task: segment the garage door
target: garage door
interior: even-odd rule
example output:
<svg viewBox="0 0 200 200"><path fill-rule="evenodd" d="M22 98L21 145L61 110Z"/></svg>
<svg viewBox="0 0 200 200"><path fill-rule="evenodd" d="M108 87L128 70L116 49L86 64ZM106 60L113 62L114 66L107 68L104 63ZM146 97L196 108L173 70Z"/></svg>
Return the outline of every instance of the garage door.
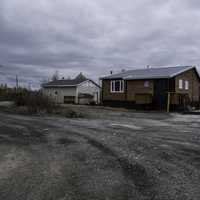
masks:
<svg viewBox="0 0 200 200"><path fill-rule="evenodd" d="M71 103L75 103L75 96L64 96L64 103L67 104Z"/></svg>

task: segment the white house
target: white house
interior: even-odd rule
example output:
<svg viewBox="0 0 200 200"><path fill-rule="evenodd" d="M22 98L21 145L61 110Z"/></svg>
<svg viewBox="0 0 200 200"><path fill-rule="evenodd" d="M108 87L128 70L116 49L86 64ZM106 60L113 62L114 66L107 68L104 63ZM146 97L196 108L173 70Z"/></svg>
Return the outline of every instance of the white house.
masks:
<svg viewBox="0 0 200 200"><path fill-rule="evenodd" d="M57 103L64 104L66 103L85 104L95 103L96 104L100 103L100 86L96 83L90 79L86 78L81 72L76 78L72 79L67 79L55 80L42 85L42 88L43 94L47 95Z"/></svg>

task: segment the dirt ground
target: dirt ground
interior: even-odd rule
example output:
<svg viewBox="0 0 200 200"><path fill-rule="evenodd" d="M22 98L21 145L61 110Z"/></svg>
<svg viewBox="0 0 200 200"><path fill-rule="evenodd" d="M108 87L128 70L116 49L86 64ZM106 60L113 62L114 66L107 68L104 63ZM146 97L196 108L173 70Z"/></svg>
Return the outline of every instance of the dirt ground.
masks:
<svg viewBox="0 0 200 200"><path fill-rule="evenodd" d="M81 107L76 108L81 110L87 117L79 119L70 119L58 117L38 117L6 114L0 111L0 199L5 200L130 200L200 200L200 116L174 114L156 113L136 113L132 111L116 110L94 107Z"/></svg>

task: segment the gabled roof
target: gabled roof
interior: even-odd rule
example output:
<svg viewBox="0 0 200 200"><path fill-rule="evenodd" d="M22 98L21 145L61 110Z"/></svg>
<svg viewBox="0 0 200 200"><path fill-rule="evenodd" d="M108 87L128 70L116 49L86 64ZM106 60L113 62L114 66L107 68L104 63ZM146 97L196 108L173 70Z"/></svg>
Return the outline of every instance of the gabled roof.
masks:
<svg viewBox="0 0 200 200"><path fill-rule="evenodd" d="M129 70L121 73L115 74L101 78L102 79L106 80L107 79L118 79L131 80L150 79L170 78L172 78L184 72L194 68L196 71L199 77L199 75L197 71L195 66L178 66L176 67L169 67L151 68L141 69Z"/></svg>
<svg viewBox="0 0 200 200"><path fill-rule="evenodd" d="M82 83L86 81L90 81L94 83L96 86L101 87L93 81L89 79L88 79L81 73L73 79L66 79L56 80L46 83L42 85L43 88L52 87L75 87Z"/></svg>
<svg viewBox="0 0 200 200"><path fill-rule="evenodd" d="M76 86L81 83L84 81L82 81L73 79L69 80L71 79L67 80L63 79L64 80L56 80L49 82L45 84L43 84L43 87L50 87L57 86L55 87L62 86Z"/></svg>

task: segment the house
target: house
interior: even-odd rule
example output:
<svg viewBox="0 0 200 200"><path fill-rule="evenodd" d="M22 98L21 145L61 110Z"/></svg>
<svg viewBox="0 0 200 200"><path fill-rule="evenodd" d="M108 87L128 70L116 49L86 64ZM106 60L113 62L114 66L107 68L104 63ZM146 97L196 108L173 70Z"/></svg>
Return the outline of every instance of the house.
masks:
<svg viewBox="0 0 200 200"><path fill-rule="evenodd" d="M101 78L102 84L102 101L104 105L115 105L113 106L123 105L135 107L140 106L154 106L154 108L165 109L168 103L170 104L171 108L180 106L188 104L199 104L200 90L200 77L197 71L196 67L190 66L179 66L175 67L171 67L151 68L139 69L124 71L120 73L116 74L112 74L108 76Z"/></svg>
<svg viewBox="0 0 200 200"><path fill-rule="evenodd" d="M57 103L64 104L66 103L87 104L93 103L98 104L100 101L100 86L96 83L90 79L86 78L81 72L78 76L73 79L67 79L55 80L42 85L42 90L44 94L48 96L52 99Z"/></svg>

